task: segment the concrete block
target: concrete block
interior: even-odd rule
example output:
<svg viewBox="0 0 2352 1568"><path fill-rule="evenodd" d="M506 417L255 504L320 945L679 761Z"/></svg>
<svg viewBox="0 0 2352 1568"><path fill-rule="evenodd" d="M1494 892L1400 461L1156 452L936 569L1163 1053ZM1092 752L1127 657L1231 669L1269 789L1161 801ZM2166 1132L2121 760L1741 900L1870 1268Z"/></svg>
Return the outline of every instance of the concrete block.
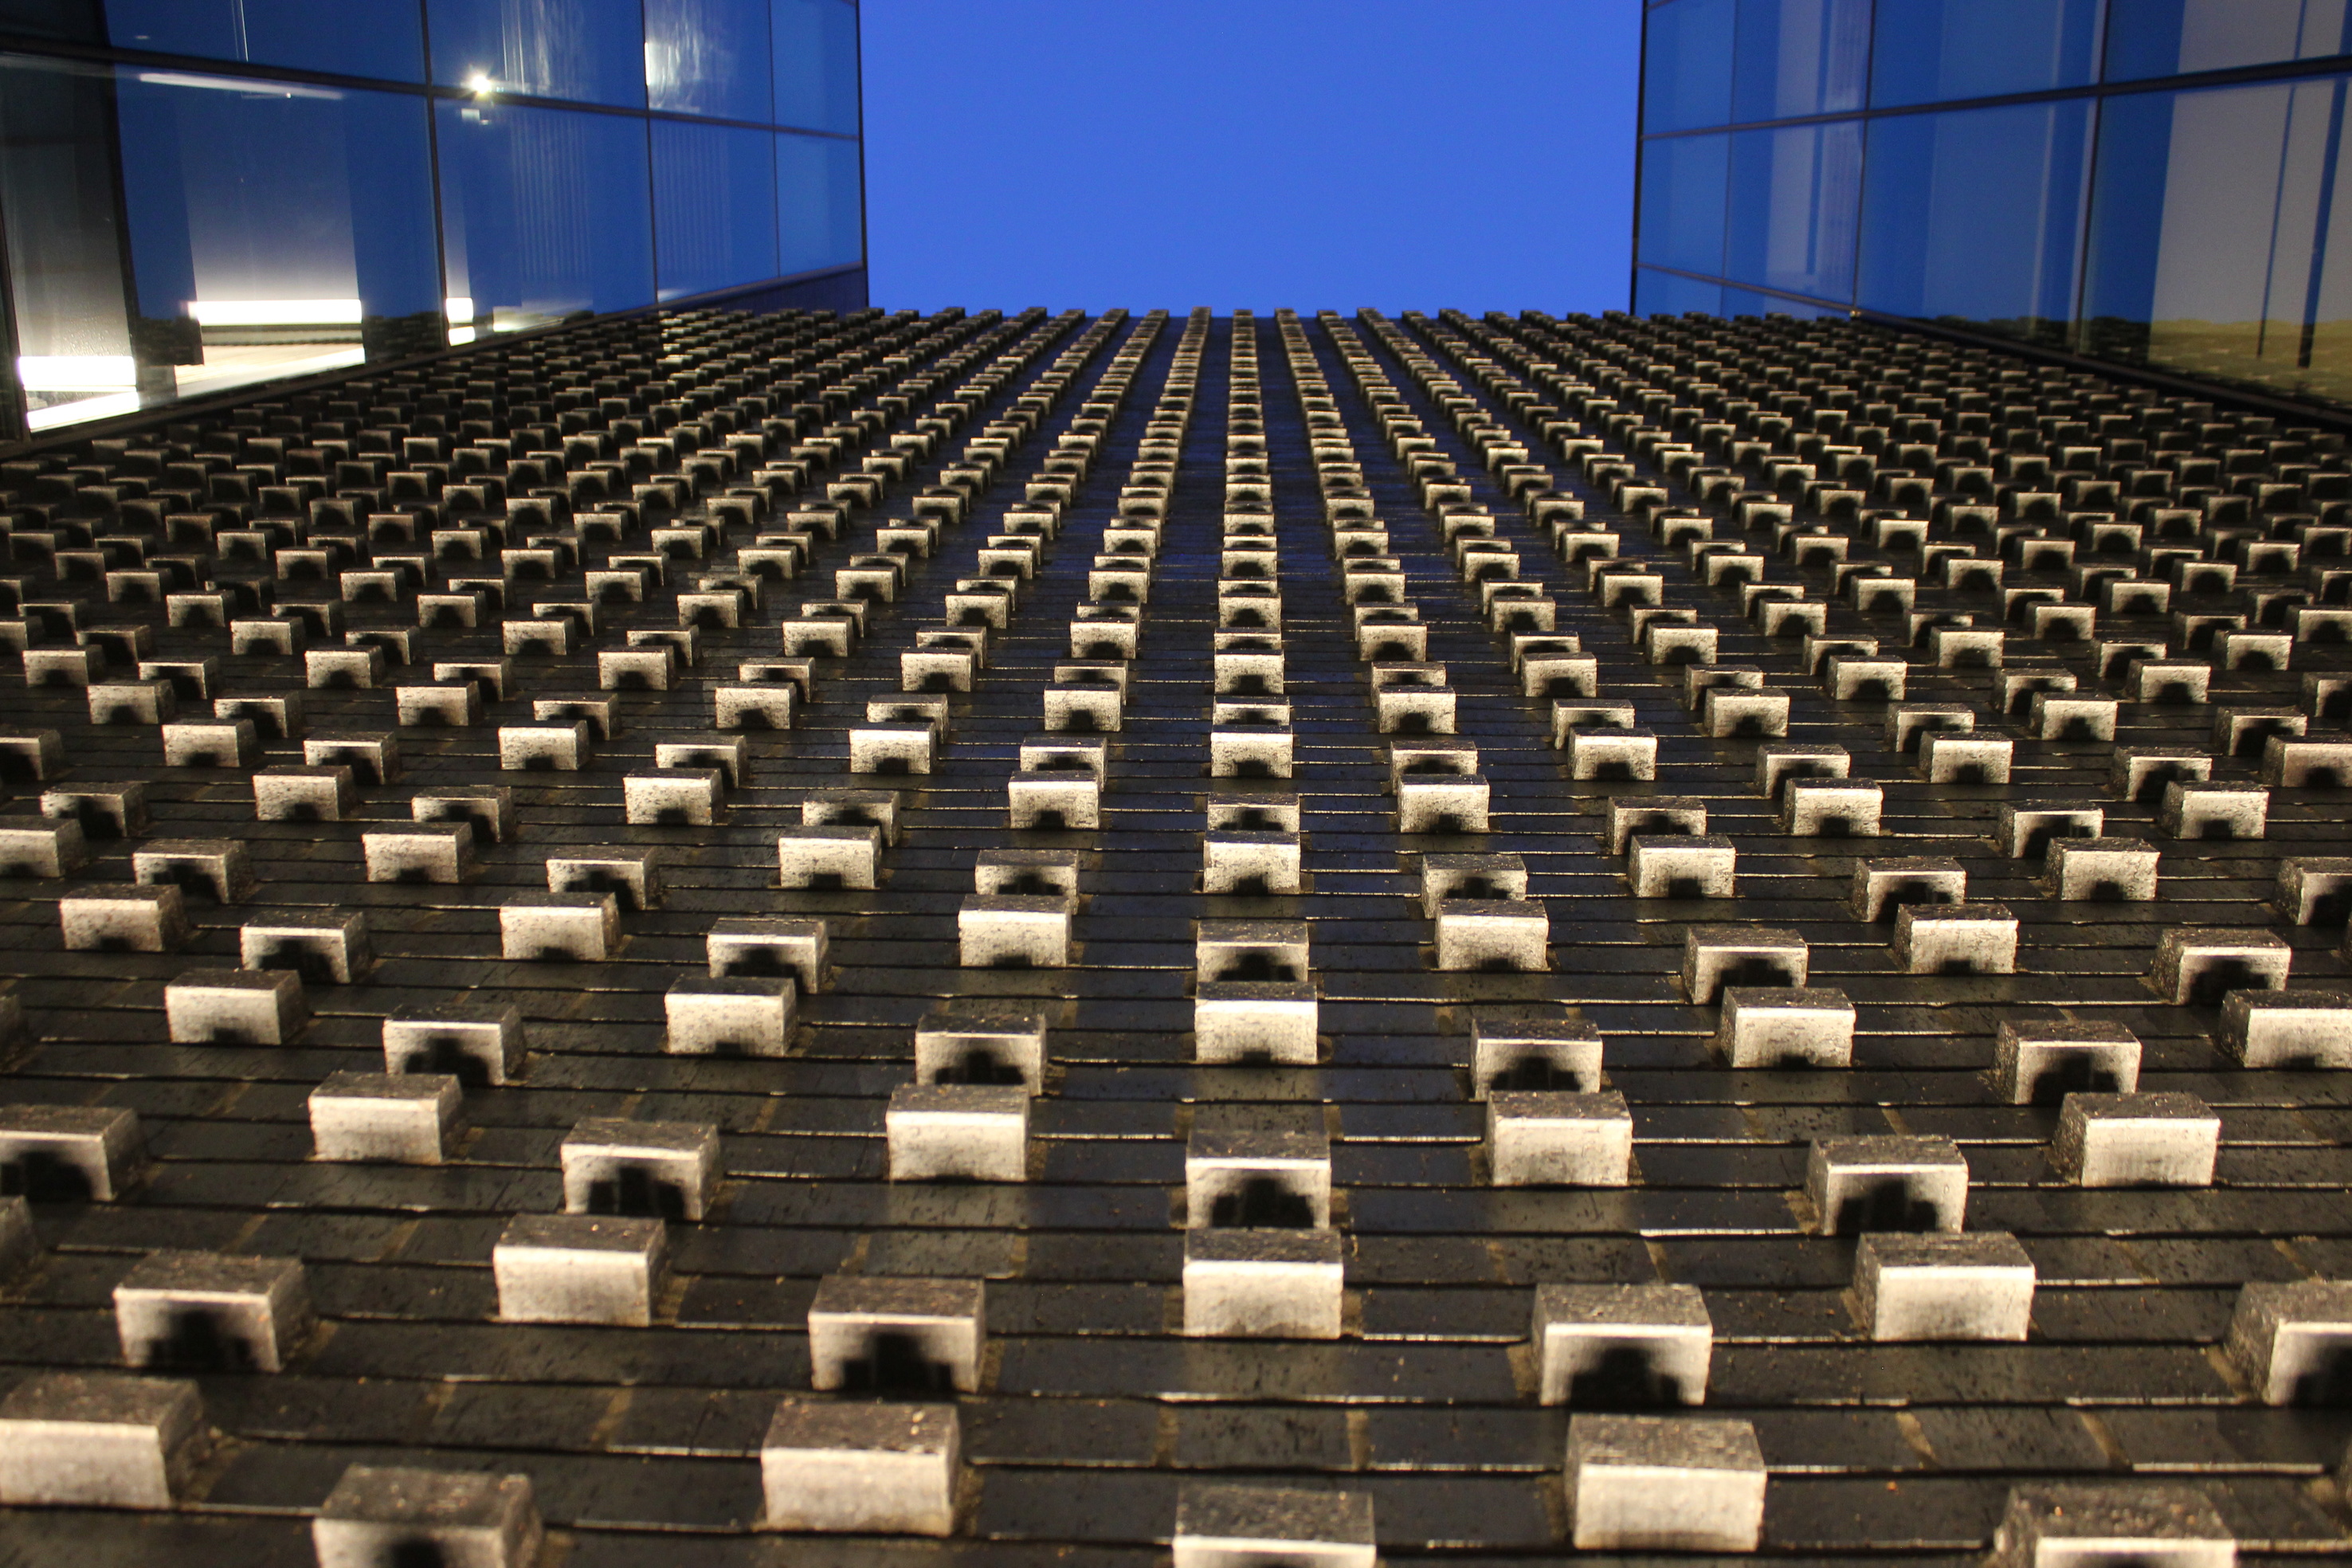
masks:
<svg viewBox="0 0 2352 1568"><path fill-rule="evenodd" d="M2326 1279L2256 1281L2242 1285L2223 1349L2263 1404L2337 1406L2352 1402L2352 1283Z"/></svg>
<svg viewBox="0 0 2352 1568"><path fill-rule="evenodd" d="M493 1249L492 1260L500 1319L511 1322L547 1322L640 1327L650 1325L668 1263L666 1223L660 1218L568 1215L518 1215L506 1225Z"/></svg>
<svg viewBox="0 0 2352 1568"><path fill-rule="evenodd" d="M1341 1335L1343 1300L1343 1241L1329 1229L1201 1229L1185 1232L1183 1271L1183 1331L1188 1336L1330 1340Z"/></svg>
<svg viewBox="0 0 2352 1568"><path fill-rule="evenodd" d="M2240 990L2231 992L2224 999L2219 1041L2231 1057L2247 1068L2302 1070L2352 1068L2352 994L2325 990Z"/></svg>
<svg viewBox="0 0 2352 1568"><path fill-rule="evenodd" d="M1784 742L1759 746L1757 752L1757 780L1759 789L1768 800L1778 802L1786 785L1799 780L1844 780L1851 775L1852 757L1845 748L1840 745Z"/></svg>
<svg viewBox="0 0 2352 1568"><path fill-rule="evenodd" d="M379 1568L416 1560L458 1568L533 1568L544 1533L529 1475L352 1465L347 1468L311 1523L318 1568Z"/></svg>
<svg viewBox="0 0 2352 1568"><path fill-rule="evenodd" d="M1522 900L1449 899L1439 901L1435 921L1435 967L1445 972L1481 971L1541 972L1549 968L1549 920L1543 903Z"/></svg>
<svg viewBox="0 0 2352 1568"><path fill-rule="evenodd" d="M1782 832L1797 837L1875 837L1879 831L1883 795L1882 786L1874 781L1790 779L1780 791L1779 823Z"/></svg>
<svg viewBox="0 0 2352 1568"><path fill-rule="evenodd" d="M510 896L499 909L502 958L511 962L599 963L613 955L620 942L618 903L611 892L544 893L526 892Z"/></svg>
<svg viewBox="0 0 2352 1568"><path fill-rule="evenodd" d="M1714 1047L1730 1068L1745 1069L1797 1066L1843 1068L1851 1065L1856 1012L1843 992L1832 989L1790 987L1727 987L1721 992L1722 1010Z"/></svg>
<svg viewBox="0 0 2352 1568"><path fill-rule="evenodd" d="M234 840L156 839L133 851L131 858L133 879L142 886L173 886L187 893L205 895L222 906L237 903L252 896L257 885L243 844Z"/></svg>
<svg viewBox="0 0 2352 1568"><path fill-rule="evenodd" d="M2104 832L2104 811L2098 807L2024 806L2004 804L2000 810L1994 839L2002 853L2011 858L2044 858L2053 841L2062 838L2097 838Z"/></svg>
<svg viewBox="0 0 2352 1568"><path fill-rule="evenodd" d="M1026 1180L1030 1097L1027 1087L969 1084L908 1084L893 1090L885 1117L891 1181L961 1180L1016 1183Z"/></svg>
<svg viewBox="0 0 2352 1568"><path fill-rule="evenodd" d="M971 895L964 899L958 914L960 961L965 968L1059 968L1070 963L1075 899L1066 895Z"/></svg>
<svg viewBox="0 0 2352 1568"><path fill-rule="evenodd" d="M2255 785L2175 781L2165 785L2158 819L2159 829L2171 836L2194 839L2261 839L2266 836L2268 788Z"/></svg>
<svg viewBox="0 0 2352 1568"><path fill-rule="evenodd" d="M886 847L898 843L900 828L900 792L894 790L865 789L829 789L811 791L802 802L802 824L805 826L871 826L877 829Z"/></svg>
<svg viewBox="0 0 2352 1568"><path fill-rule="evenodd" d="M168 1510L202 1456L205 1437L201 1400L194 1383L100 1373L36 1372L0 1400L0 1502L6 1505Z"/></svg>
<svg viewBox="0 0 2352 1568"><path fill-rule="evenodd" d="M1593 1093L1600 1089L1603 1041L1580 1016L1524 1018L1485 1008L1471 1014L1473 1098L1483 1100L1494 1089Z"/></svg>
<svg viewBox="0 0 2352 1568"><path fill-rule="evenodd" d="M2131 1093L2137 1085L2142 1045L2135 1034L2119 1024L2002 1020L1997 1033L1993 1079L2010 1104L2057 1104L2074 1092Z"/></svg>
<svg viewBox="0 0 2352 1568"><path fill-rule="evenodd" d="M803 995L824 990L829 961L828 928L823 920L758 917L729 917L714 921L706 938L707 967L713 978L790 974Z"/></svg>
<svg viewBox="0 0 2352 1568"><path fill-rule="evenodd" d="M1919 771L1929 783L1968 785L2006 784L2011 781L2015 744L2009 737L1943 731L1921 737Z"/></svg>
<svg viewBox="0 0 2352 1568"><path fill-rule="evenodd" d="M126 1364L134 1368L163 1368L214 1372L280 1372L315 1323L301 1262L294 1258L236 1257L194 1251L157 1251L134 1265L111 1292L118 1333Z"/></svg>
<svg viewBox="0 0 2352 1568"><path fill-rule="evenodd" d="M2163 1568L2233 1568L2238 1560L2236 1539L2208 1495L2200 1487L2136 1482L2016 1486L2011 1489L1987 1568L2135 1568L2156 1563Z"/></svg>
<svg viewBox="0 0 2352 1568"><path fill-rule="evenodd" d="M2137 902L2154 901L2158 891L2159 850L2138 839L2105 837L2063 838L2053 841L2047 853L2047 885L2057 899Z"/></svg>
<svg viewBox="0 0 2352 1568"><path fill-rule="evenodd" d="M142 836L150 825L149 799L146 785L139 781L62 786L43 791L37 805L42 817L75 821L86 839L123 839Z"/></svg>
<svg viewBox="0 0 2352 1568"><path fill-rule="evenodd" d="M1705 835L1708 819L1705 802L1690 797L1633 796L1611 798L1605 805L1607 826L1603 837L1611 855L1627 854L1629 840L1636 835L1656 837Z"/></svg>
<svg viewBox="0 0 2352 1568"><path fill-rule="evenodd" d="M766 1522L772 1529L821 1533L889 1534L944 1537L953 1533L961 1467L960 1426L955 1406L823 1401L791 1395L781 1402L761 1443L761 1459Z"/></svg>
<svg viewBox="0 0 2352 1568"><path fill-rule="evenodd" d="M880 829L871 826L785 827L777 837L781 886L789 889L834 888L872 891L879 884L882 848Z"/></svg>
<svg viewBox="0 0 2352 1568"><path fill-rule="evenodd" d="M528 1045L520 1011L516 1007L460 1002L436 1006L397 1007L383 1020L381 1037L388 1074L436 1074L455 1077L462 1084L499 1085L520 1079Z"/></svg>
<svg viewBox="0 0 2352 1568"><path fill-rule="evenodd" d="M188 971L165 985L164 1005L170 1037L176 1043L278 1045L289 1043L306 1021L310 1012L299 974L286 970L217 970Z"/></svg>
<svg viewBox="0 0 2352 1568"><path fill-rule="evenodd" d="M1486 1136L1491 1182L1496 1186L1560 1185L1615 1187L1628 1185L1633 1149L1633 1121L1623 1095L1612 1091L1590 1094L1493 1089L1487 1094Z"/></svg>
<svg viewBox="0 0 2352 1568"><path fill-rule="evenodd" d="M2238 928L2174 928L2162 933L2149 981L2158 994L2177 1005L2221 1005L2230 993L2243 990L2285 990L2293 954L2285 941L2268 931Z"/></svg>
<svg viewBox="0 0 2352 1568"><path fill-rule="evenodd" d="M1188 1480L1180 1484L1172 1543L1172 1568L1259 1568L1276 1563L1294 1568L1373 1568L1378 1560L1372 1496L1364 1492L1227 1485Z"/></svg>
<svg viewBox="0 0 2352 1568"><path fill-rule="evenodd" d="M0 1107L0 1191L38 1203L107 1202L116 1199L143 1172L146 1144L135 1111L119 1107L16 1105Z"/></svg>
<svg viewBox="0 0 2352 1568"><path fill-rule="evenodd" d="M935 1006L919 1026L915 1034L916 1072L918 1083L1022 1084L1032 1093L1042 1091L1046 1063L1046 1014L1014 1003L955 997Z"/></svg>
<svg viewBox="0 0 2352 1568"><path fill-rule="evenodd" d="M822 1392L846 1389L890 1395L978 1393L985 1333L984 1287L982 1280L835 1275L820 1279L807 1319L813 1387Z"/></svg>
<svg viewBox="0 0 2352 1568"><path fill-rule="evenodd" d="M324 1161L438 1164L444 1161L459 1118L463 1091L457 1077L439 1074L368 1074L337 1070L307 1098L315 1158Z"/></svg>
<svg viewBox="0 0 2352 1568"><path fill-rule="evenodd" d="M1966 900L1967 871L1958 860L1943 858L1906 857L1864 860L1855 865L1848 902L1856 919L1874 924L1891 921L1899 909L1911 905L1957 905Z"/></svg>
<svg viewBox="0 0 2352 1568"><path fill-rule="evenodd" d="M1656 777L1657 736L1648 730L1629 725L1591 726L1579 724L1555 728L1555 743L1564 747L1571 780L1650 781Z"/></svg>
<svg viewBox="0 0 2352 1568"><path fill-rule="evenodd" d="M352 769L341 764L325 766L285 766L258 770L250 776L257 821L300 821L331 822L349 819L357 802Z"/></svg>
<svg viewBox="0 0 2352 1568"><path fill-rule="evenodd" d="M472 826L465 821L366 832L361 836L366 879L369 882L443 884L451 885L463 881L475 866Z"/></svg>
<svg viewBox="0 0 2352 1568"><path fill-rule="evenodd" d="M1330 1226L1333 1182L1329 1140L1321 1132L1196 1129L1189 1136L1185 1155L1186 1223L1189 1228L1315 1228Z"/></svg>
<svg viewBox="0 0 2352 1568"><path fill-rule="evenodd" d="M1296 894L1303 889L1302 847L1297 832L1213 830L1204 836L1201 891L1212 895L1264 896Z"/></svg>
<svg viewBox="0 0 2352 1568"><path fill-rule="evenodd" d="M1746 1421L1581 1414L1570 1417L1564 1471L1574 1548L1582 1552L1753 1552L1760 1542L1767 1482L1767 1469L1752 1426Z"/></svg>
<svg viewBox="0 0 2352 1568"><path fill-rule="evenodd" d="M1707 835L1661 837L1640 833L1628 841L1627 879L1633 895L1647 898L1733 898L1737 888L1737 849L1730 837Z"/></svg>
<svg viewBox="0 0 2352 1568"><path fill-rule="evenodd" d="M576 1123L559 1147L567 1214L626 1215L698 1222L704 1217L722 1175L719 1129L708 1123L628 1121L617 1118L588 1118Z"/></svg>
<svg viewBox="0 0 2352 1568"><path fill-rule="evenodd" d="M2051 1146L2052 1165L2064 1178L2084 1187L2149 1186L2199 1187L2211 1185L2220 1139L2220 1119L2194 1096L2179 1093L2076 1093L2067 1095L2062 1105L2058 1132Z"/></svg>
<svg viewBox="0 0 2352 1568"><path fill-rule="evenodd" d="M793 1028L798 986L790 976L718 977L688 975L674 982L665 996L666 1049L668 1053L778 1058L787 1054Z"/></svg>
<svg viewBox="0 0 2352 1568"><path fill-rule="evenodd" d="M0 878L61 879L80 868L88 856L80 822L71 817L36 816L0 816Z"/></svg>
<svg viewBox="0 0 2352 1568"><path fill-rule="evenodd" d="M1578 1405L1697 1405L1704 1402L1711 1361L1713 1326L1699 1289L1685 1285L1546 1284L1536 1286L1531 1337L1538 1362L1538 1396L1540 1404Z"/></svg>
<svg viewBox="0 0 2352 1568"><path fill-rule="evenodd" d="M1898 1135L1854 1135L1819 1139L1810 1146L1805 1191L1813 1211L1816 1233L1826 1236L1883 1231L1960 1231L1968 1195L1969 1166L1948 1138Z"/></svg>
<svg viewBox="0 0 2352 1568"><path fill-rule="evenodd" d="M2007 907L1997 903L1963 903L1952 905L1906 904L1897 910L1893 951L1898 971L1913 974L2006 974L2015 973L2019 922Z"/></svg>
<svg viewBox="0 0 2352 1568"><path fill-rule="evenodd" d="M1808 947L1803 938L1794 931L1748 926L1697 925L1687 929L1680 974L1687 995L1696 1004L1712 1003L1728 986L1803 986L1808 973Z"/></svg>
<svg viewBox="0 0 2352 1568"><path fill-rule="evenodd" d="M1857 1247L1853 1289L1857 1314L1875 1342L2026 1340L2036 1279L2034 1264L2013 1236L1997 1231L1962 1234L1874 1234L1863 1236Z"/></svg>

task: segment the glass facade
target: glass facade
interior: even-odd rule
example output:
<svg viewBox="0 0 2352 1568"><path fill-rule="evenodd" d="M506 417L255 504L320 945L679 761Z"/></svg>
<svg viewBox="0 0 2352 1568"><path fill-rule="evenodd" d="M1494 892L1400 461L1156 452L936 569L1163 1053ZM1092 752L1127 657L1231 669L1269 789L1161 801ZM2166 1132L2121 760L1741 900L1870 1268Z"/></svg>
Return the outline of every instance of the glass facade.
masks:
<svg viewBox="0 0 2352 1568"><path fill-rule="evenodd" d="M2352 404L2352 200L2339 200L2352 58L2352 4L2346 0L1651 0L1646 8L1634 303L1638 312L1783 310L1801 315L1860 311L1919 320L2314 400Z"/></svg>
<svg viewBox="0 0 2352 1568"><path fill-rule="evenodd" d="M421 353L484 334L824 275L864 301L857 5L854 0L0 0L0 229L6 267L0 330L0 440L249 384Z"/></svg>

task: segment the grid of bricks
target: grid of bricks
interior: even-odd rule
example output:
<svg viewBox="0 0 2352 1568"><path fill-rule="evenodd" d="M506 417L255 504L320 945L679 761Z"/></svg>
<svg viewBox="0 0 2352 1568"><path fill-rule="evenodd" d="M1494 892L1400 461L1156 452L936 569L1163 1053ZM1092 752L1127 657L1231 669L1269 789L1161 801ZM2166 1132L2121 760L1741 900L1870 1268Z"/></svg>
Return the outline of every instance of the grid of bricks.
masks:
<svg viewBox="0 0 2352 1568"><path fill-rule="evenodd" d="M29 1560L294 1562L421 1524L385 1469L438 1472L446 1515L570 1564L916 1552L1207 1562L1223 1541L1348 1557L1756 1549L1796 1559L2023 1560L2079 1521L2263 1557L2342 1549L2348 1307L2340 1068L2352 1064L2340 813L2352 775L2352 468L2340 438L2088 376L1840 323L1029 314L668 316L582 327L0 466L13 560L0 629L26 671L0 710L8 1071L0 1314L0 1538ZM50 1421L94 1423L156 1454L160 1488L58 1479ZM1664 1503L1607 1489L1643 1463L1670 1474Z"/></svg>

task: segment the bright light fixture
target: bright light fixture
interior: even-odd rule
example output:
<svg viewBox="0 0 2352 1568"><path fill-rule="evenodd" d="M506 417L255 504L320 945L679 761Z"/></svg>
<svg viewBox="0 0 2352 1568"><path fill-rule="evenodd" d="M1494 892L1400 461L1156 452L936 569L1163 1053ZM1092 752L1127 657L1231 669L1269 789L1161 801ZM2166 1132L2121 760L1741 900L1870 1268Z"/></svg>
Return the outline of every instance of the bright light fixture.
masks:
<svg viewBox="0 0 2352 1568"><path fill-rule="evenodd" d="M133 359L128 355L22 355L16 361L18 383L26 392L118 392L135 388L136 375Z"/></svg>
<svg viewBox="0 0 2352 1568"><path fill-rule="evenodd" d="M319 299L311 300L207 300L190 301L186 307L189 317L207 326L239 327L314 325L359 325L362 321L362 301L356 299Z"/></svg>

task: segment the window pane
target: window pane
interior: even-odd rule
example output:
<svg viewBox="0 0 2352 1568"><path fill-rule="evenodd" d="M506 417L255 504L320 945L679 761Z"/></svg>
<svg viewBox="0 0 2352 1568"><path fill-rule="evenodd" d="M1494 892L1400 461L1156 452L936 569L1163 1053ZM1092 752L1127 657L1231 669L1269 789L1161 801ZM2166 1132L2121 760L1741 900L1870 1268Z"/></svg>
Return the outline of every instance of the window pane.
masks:
<svg viewBox="0 0 2352 1568"><path fill-rule="evenodd" d="M1731 140L1724 277L1843 302L1852 300L1861 162L1860 123L1856 121L1736 133Z"/></svg>
<svg viewBox="0 0 2352 1568"><path fill-rule="evenodd" d="M862 205L858 143L785 133L776 136L776 166L782 276L856 264L863 259Z"/></svg>
<svg viewBox="0 0 2352 1568"><path fill-rule="evenodd" d="M1682 130L1729 122L1736 0L1672 0L1647 12L1644 39L1643 132L1650 132Z"/></svg>
<svg viewBox="0 0 2352 1568"><path fill-rule="evenodd" d="M2085 84L2093 79L2097 0L1877 0L1871 96L1877 106L1942 101Z"/></svg>
<svg viewBox="0 0 2352 1568"><path fill-rule="evenodd" d="M858 84L858 11L848 0L772 0L775 123L853 135L860 131Z"/></svg>
<svg viewBox="0 0 2352 1568"><path fill-rule="evenodd" d="M116 82L123 188L135 288L134 339L146 355L164 341L177 345L176 391L185 394L359 362L365 348L412 353L437 345L438 268L435 265L425 104L417 97L122 68Z"/></svg>
<svg viewBox="0 0 2352 1568"><path fill-rule="evenodd" d="M1754 121L1861 109L1869 67L1870 14L1868 0L1739 0L1733 121Z"/></svg>
<svg viewBox="0 0 2352 1568"><path fill-rule="evenodd" d="M100 0L0 0L0 30L33 37L96 44L107 41Z"/></svg>
<svg viewBox="0 0 2352 1568"><path fill-rule="evenodd" d="M132 411L138 405L123 268L116 173L106 153L113 115L111 79L101 68L81 71L12 56L0 63L0 216L5 216L6 262L13 289L15 342L29 414L36 430L71 418Z"/></svg>
<svg viewBox="0 0 2352 1568"><path fill-rule="evenodd" d="M1723 289L1720 285L1645 268L1637 271L1634 313L1641 316L1678 315L1691 311L1719 314Z"/></svg>
<svg viewBox="0 0 2352 1568"><path fill-rule="evenodd" d="M659 298L667 300L769 279L778 274L774 134L743 128L654 121L652 139Z"/></svg>
<svg viewBox="0 0 2352 1568"><path fill-rule="evenodd" d="M1644 262L1712 275L1719 274L1723 265L1726 186L1729 137L1718 135L1656 140L1643 143L1639 229L1640 259Z"/></svg>
<svg viewBox="0 0 2352 1568"><path fill-rule="evenodd" d="M1801 321L1844 318L1848 312L1841 309L1816 305L1779 296L1727 287L1722 292L1720 314L1727 317L1783 315Z"/></svg>
<svg viewBox="0 0 2352 1568"><path fill-rule="evenodd" d="M2111 0L2107 25L2106 75L2109 79L2134 79L2352 52L2352 8L2343 0Z"/></svg>
<svg viewBox="0 0 2352 1568"><path fill-rule="evenodd" d="M646 124L637 119L497 103L479 105L444 101L436 106L446 266L453 321L479 322L501 331L540 325L580 310L607 311L644 306L655 298Z"/></svg>
<svg viewBox="0 0 2352 1568"><path fill-rule="evenodd" d="M2352 169L2341 157L2346 82L2340 79L2114 99L2105 107L2094 200L2082 342L2092 353L2263 385L2303 395L2352 400Z"/></svg>
<svg viewBox="0 0 2352 1568"><path fill-rule="evenodd" d="M2053 344L2063 344L2072 312L2076 239L2084 176L2089 106L2080 101L1878 119L1870 128L1868 174L1863 217L1858 302L1869 308L1906 316L1952 319Z"/></svg>
<svg viewBox="0 0 2352 1568"><path fill-rule="evenodd" d="M501 92L641 108L646 104L646 70L641 0L428 0L435 81L454 87L489 83Z"/></svg>
<svg viewBox="0 0 2352 1568"><path fill-rule="evenodd" d="M645 0L645 67L648 102L653 109L770 123L772 107L769 0Z"/></svg>
<svg viewBox="0 0 2352 1568"><path fill-rule="evenodd" d="M424 80L423 36L419 0L107 0L110 40L119 47L310 70L411 81Z"/></svg>

